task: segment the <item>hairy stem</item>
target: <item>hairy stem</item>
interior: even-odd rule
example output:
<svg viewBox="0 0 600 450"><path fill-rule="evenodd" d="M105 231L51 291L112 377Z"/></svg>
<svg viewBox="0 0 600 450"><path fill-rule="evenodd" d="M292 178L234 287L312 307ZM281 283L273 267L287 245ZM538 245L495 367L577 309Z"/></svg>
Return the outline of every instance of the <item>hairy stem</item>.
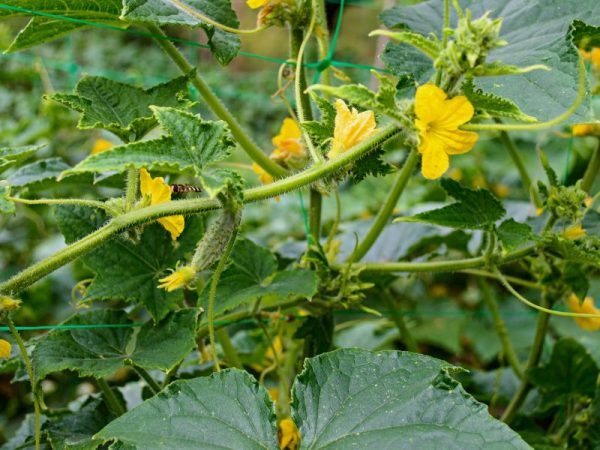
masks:
<svg viewBox="0 0 600 450"><path fill-rule="evenodd" d="M111 411L118 417L126 413L125 407L115 394L104 378L95 379L96 384L102 393L104 400Z"/></svg>
<svg viewBox="0 0 600 450"><path fill-rule="evenodd" d="M30 382L34 407L35 449L40 450L41 428L41 411L32 364L23 341L11 318L7 316L7 324L20 350Z"/></svg>
<svg viewBox="0 0 600 450"><path fill-rule="evenodd" d="M250 157L254 161L270 174L278 178L286 175L287 171L283 168L275 163L266 155L261 150L251 139L234 117L220 100L214 93L199 74L194 73L191 78L192 83L215 114L219 118L227 123L233 136L239 144ZM175 63L184 74L189 74L194 69L184 56L175 46L171 41L167 40L165 35L161 28L153 24L150 24L145 27L153 34L160 36L154 40Z"/></svg>
<svg viewBox="0 0 600 450"><path fill-rule="evenodd" d="M27 199L12 197L7 197L7 200L28 205L74 205L87 206L102 209L112 216L117 215L115 211L103 202L95 200L81 199Z"/></svg>
<svg viewBox="0 0 600 450"><path fill-rule="evenodd" d="M378 212L373 224L363 240L355 250L349 259L349 262L359 261L365 255L375 242L387 224L391 215L411 176L419 160L419 153L415 147L410 152L402 168L398 173L393 185L385 201Z"/></svg>
<svg viewBox="0 0 600 450"><path fill-rule="evenodd" d="M517 376L522 379L524 375L518 357L510 339L506 325L500 314L498 303L490 288L488 283L481 277L479 281L480 288L482 292L484 301L490 311L499 338L502 344L503 352L506 359Z"/></svg>
<svg viewBox="0 0 600 450"><path fill-rule="evenodd" d="M221 275L229 258L235 242L237 234L237 228L234 228L227 245L219 261L211 279L208 303L208 322L209 338L211 346L211 352L215 368L218 373L221 370L218 359L216 348L214 320L214 306L217 286Z"/></svg>
<svg viewBox="0 0 600 450"><path fill-rule="evenodd" d="M525 373L538 365L542 353L546 332L547 332L550 315L542 312L538 317L534 339L528 361L525 368ZM520 385L501 418L505 423L510 424L524 401L531 387L526 375L521 381ZM544 294L542 300L544 307L548 305Z"/></svg>
<svg viewBox="0 0 600 450"><path fill-rule="evenodd" d="M126 187L126 211L131 210L134 206L137 195L139 184L139 179L138 170L135 168L131 168L127 170Z"/></svg>
<svg viewBox="0 0 600 450"><path fill-rule="evenodd" d="M590 160L581 183L581 189L588 193L589 193L600 170L600 140L598 144L594 151Z"/></svg>
<svg viewBox="0 0 600 450"><path fill-rule="evenodd" d="M0 285L0 292L14 295L50 273L97 247L127 228L167 216L180 214L187 215L218 209L220 205L216 199L200 198L196 199L179 200L137 209L117 217L103 227L45 259L33 265L19 273ZM302 187L331 174L367 153L381 143L397 134L401 130L391 125L384 128L374 136L358 144L338 157L332 159L323 164L313 166L304 171L268 185L246 190L244 194L244 201L248 203L270 198Z"/></svg>

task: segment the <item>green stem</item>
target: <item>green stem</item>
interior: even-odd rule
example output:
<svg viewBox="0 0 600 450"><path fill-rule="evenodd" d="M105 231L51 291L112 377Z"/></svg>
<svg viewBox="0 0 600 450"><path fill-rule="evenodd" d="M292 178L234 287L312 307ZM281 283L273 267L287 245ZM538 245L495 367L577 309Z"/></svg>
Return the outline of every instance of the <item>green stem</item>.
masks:
<svg viewBox="0 0 600 450"><path fill-rule="evenodd" d="M273 355L273 360L275 364L277 374L279 378L280 384L285 396L285 403L288 404L289 402L290 388L286 377L280 360L272 338L270 334L266 325L259 319L257 323L261 329L266 338L269 343L270 348Z"/></svg>
<svg viewBox="0 0 600 450"><path fill-rule="evenodd" d="M231 235L228 243L219 261L211 279L208 303L208 322L209 338L211 346L211 352L215 368L217 372L221 371L218 359L216 348L214 317L214 304L216 295L216 291L221 274L223 271L233 248L237 234L237 228L235 228Z"/></svg>
<svg viewBox="0 0 600 450"><path fill-rule="evenodd" d="M105 211L112 216L118 215L115 211L103 202L94 200L82 199L27 199L12 197L7 197L7 200L28 205L74 205L87 206L104 210Z"/></svg>
<svg viewBox="0 0 600 450"><path fill-rule="evenodd" d="M34 417L35 439L35 449L40 450L41 428L41 412L39 400L37 393L37 389L34 376L33 367L26 348L20 335L11 318L7 316L7 324L20 350L30 382L32 393L32 398L34 406Z"/></svg>
<svg viewBox="0 0 600 450"><path fill-rule="evenodd" d="M485 265L486 261L484 256L479 257L451 260L423 262L419 263L415 262L394 262L372 263L356 263L352 264L353 268L366 272L380 272L384 273L403 272L411 273L416 272L453 272L461 270L481 267ZM343 265L333 265L332 267L337 269L343 267Z"/></svg>
<svg viewBox="0 0 600 450"><path fill-rule="evenodd" d="M162 390L160 386L148 372L144 369L134 364L131 365L135 371L146 383L155 396L157 394Z"/></svg>
<svg viewBox="0 0 600 450"><path fill-rule="evenodd" d="M450 15L449 0L444 0L444 11L442 33L442 42L441 49L444 50L446 49L448 41L448 33L447 29L449 28L450 22ZM435 83L438 87L441 83L443 74L442 70L438 69L436 75L436 81Z"/></svg>
<svg viewBox="0 0 600 450"><path fill-rule="evenodd" d="M373 224L363 240L355 250L349 259L349 263L361 260L375 242L388 222L391 215L411 176L419 160L419 153L415 147L410 152L402 168L398 173L391 190L388 196L378 212Z"/></svg>
<svg viewBox="0 0 600 450"><path fill-rule="evenodd" d="M538 283L531 281L515 277L505 275L504 277L511 283L526 287L533 289L543 289L543 286ZM462 272L467 274L474 275L479 277L490 278L497 280L500 278L494 273L485 270L477 269L466 269L461 271Z"/></svg>
<svg viewBox="0 0 600 450"><path fill-rule="evenodd" d="M496 298L492 293L488 283L481 277L479 281L480 288L482 292L484 301L489 309L499 338L502 344L504 356L517 376L522 380L524 375L518 358L509 336L505 323L500 314L499 307Z"/></svg>
<svg viewBox="0 0 600 450"><path fill-rule="evenodd" d="M318 245L320 237L321 220L322 202L322 197L321 193L314 189L310 189L310 197L309 220L309 229L311 234L312 242Z"/></svg>
<svg viewBox="0 0 600 450"><path fill-rule="evenodd" d="M529 357L525 369L525 375L527 371L537 366L539 362L542 353L546 332L547 332L550 315L545 313L540 313L538 317L534 339ZM501 418L506 424L510 424L524 401L531 387L526 375L521 381L520 385ZM547 301L544 294L542 297L542 303L547 307Z"/></svg>
<svg viewBox="0 0 600 450"><path fill-rule="evenodd" d="M226 357L230 367L234 367L243 370L243 365L238 355L236 350L229 337L228 331L224 328L221 328L215 332L217 338Z"/></svg>
<svg viewBox="0 0 600 450"><path fill-rule="evenodd" d="M533 184L531 178L519 151L511 137L506 131L502 130L500 133L500 138L502 142L507 149L521 177L524 186L527 192L529 192L532 197L535 206L538 208L542 207L543 203L541 198L536 188ZM498 124L502 121L497 120Z"/></svg>
<svg viewBox="0 0 600 450"><path fill-rule="evenodd" d="M105 401L108 406L117 417L124 415L126 411L125 407L115 394L104 378L95 379L95 380L98 387L101 391L103 395Z"/></svg>
<svg viewBox="0 0 600 450"><path fill-rule="evenodd" d="M397 306L397 305L389 291L383 291L383 299L391 314L392 319L398 329L400 336L408 351L415 353L419 353L418 345L407 326L401 311Z"/></svg>
<svg viewBox="0 0 600 450"><path fill-rule="evenodd" d="M191 81L216 116L227 123L232 135L248 155L267 172L277 178L285 176L287 172L285 169L275 163L266 155L261 150L251 139L243 129L236 119L214 93L199 74L195 73L191 77ZM153 24L150 24L145 26L151 33L160 36L154 40L175 63L184 74L190 74L193 68L182 53L178 50L172 42L166 39L166 35L161 28Z"/></svg>
<svg viewBox="0 0 600 450"><path fill-rule="evenodd" d="M0 285L0 293L15 294L26 288L43 277L102 244L123 230L133 226L155 220L161 217L180 214L187 215L218 209L220 205L216 199L198 198L197 199L179 200L137 209L117 217L103 227L45 259L27 268ZM322 164L313 166L304 171L273 183L244 191L244 202L249 203L277 196L290 191L298 189L333 173L355 160L366 154L381 143L394 136L400 131L396 126L391 125L381 129L379 133L353 147L339 156Z"/></svg>
<svg viewBox="0 0 600 450"><path fill-rule="evenodd" d="M139 181L139 177L137 168L131 168L127 170L126 187L126 211L130 211L133 207L135 203L137 196Z"/></svg>
<svg viewBox="0 0 600 450"><path fill-rule="evenodd" d="M581 189L589 194L592 187L599 171L600 171L600 140L597 146L593 153L588 165L581 183Z"/></svg>
<svg viewBox="0 0 600 450"><path fill-rule="evenodd" d="M315 0L313 3L313 7L315 11L316 23L318 30L315 34L318 46L319 59L322 61L329 57L330 46L329 33L325 8L324 0ZM323 79L323 84L330 85L331 83L330 70L327 68L320 73Z"/></svg>

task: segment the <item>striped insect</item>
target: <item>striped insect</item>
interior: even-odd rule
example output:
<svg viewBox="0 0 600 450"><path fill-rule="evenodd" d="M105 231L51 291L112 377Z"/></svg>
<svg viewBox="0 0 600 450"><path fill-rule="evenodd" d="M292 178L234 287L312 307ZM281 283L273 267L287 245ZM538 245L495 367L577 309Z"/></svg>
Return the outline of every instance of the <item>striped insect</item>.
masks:
<svg viewBox="0 0 600 450"><path fill-rule="evenodd" d="M200 187L192 185L180 184L171 184L170 186L173 193L183 194L193 192L198 193L203 191Z"/></svg>

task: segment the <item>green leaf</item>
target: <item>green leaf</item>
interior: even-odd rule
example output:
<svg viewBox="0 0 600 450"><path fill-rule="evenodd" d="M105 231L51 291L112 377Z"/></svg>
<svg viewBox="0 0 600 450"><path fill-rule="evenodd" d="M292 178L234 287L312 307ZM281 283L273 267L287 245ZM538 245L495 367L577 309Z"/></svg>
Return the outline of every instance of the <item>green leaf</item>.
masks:
<svg viewBox="0 0 600 450"><path fill-rule="evenodd" d="M483 92L481 89L476 89L472 79L470 79L462 85L463 92L475 109L477 114L484 117L505 117L524 122L535 122L536 118L523 113L515 103L511 101L493 94Z"/></svg>
<svg viewBox="0 0 600 450"><path fill-rule="evenodd" d="M10 195L10 185L4 185L0 184L0 214L10 215L16 213L16 208L14 202L8 199Z"/></svg>
<svg viewBox="0 0 600 450"><path fill-rule="evenodd" d="M288 270L277 272L277 260L274 254L246 239L239 239L235 244L229 265L220 278L215 297L215 316L244 304L248 304L259 298L278 297L288 297L294 295L310 298L317 293L317 278L314 272L302 269ZM207 284L201 295L202 304L206 304L208 300L209 283Z"/></svg>
<svg viewBox="0 0 600 450"><path fill-rule="evenodd" d="M187 6L189 10L179 7L175 1L166 2L162 0L124 0L124 6L122 17L128 21L142 23L149 23L159 25L182 25L194 28L200 27L204 29L208 38L208 45L220 64L227 65L237 54L240 47L240 39L238 35L223 31L208 24L197 17L191 11L199 13L221 24L234 28L239 28L239 22L229 0L182 0L181 3Z"/></svg>
<svg viewBox="0 0 600 450"><path fill-rule="evenodd" d="M504 221L498 226L497 231L498 238L499 238L505 251L510 251L519 247L529 241L533 234L531 227L527 224L517 222L512 218Z"/></svg>
<svg viewBox="0 0 600 450"><path fill-rule="evenodd" d="M158 124L149 106L182 107L187 107L190 103L182 98L187 91L188 76L182 76L148 89L141 88L98 76L84 76L76 85L74 94L65 94L59 93L48 96L53 100L82 113L78 125L79 129L88 129L101 128L112 132L125 142L129 142L138 140Z"/></svg>
<svg viewBox="0 0 600 450"><path fill-rule="evenodd" d="M572 338L562 338L554 345L550 361L546 364L528 371L527 376L533 385L537 387L542 396L542 409L546 409L552 406L563 406L570 398L589 397L593 399L596 385L596 381L599 371L598 366L584 347Z"/></svg>
<svg viewBox="0 0 600 450"><path fill-rule="evenodd" d="M369 35L382 35L388 37L394 41L407 44L419 50L433 61L439 56L441 49L441 43L437 40L432 40L421 34L408 31L393 32L385 30L377 30Z"/></svg>
<svg viewBox="0 0 600 450"><path fill-rule="evenodd" d="M0 148L0 172L1 174L4 170L13 165L18 164L25 160L31 156L46 145L30 145L26 146L7 148Z"/></svg>
<svg viewBox="0 0 600 450"><path fill-rule="evenodd" d="M260 385L246 372L235 369L228 369L206 377L174 382L159 394L115 420L98 433L96 437L105 441L116 439L133 449L166 448L185 450L229 448L234 449L270 449L275 450L279 448L276 436L276 419L271 402L264 387Z"/></svg>
<svg viewBox="0 0 600 450"><path fill-rule="evenodd" d="M422 222L459 229L476 229L489 230L493 228L495 222L501 219L506 213L502 203L498 200L486 189L471 190L462 186L457 182L449 178L442 178L441 183L442 188L457 201L454 203L439 209L423 212L411 217L402 217L397 221Z"/></svg>
<svg viewBox="0 0 600 450"><path fill-rule="evenodd" d="M168 134L157 139L142 141L116 147L95 155L90 156L71 169L64 172L62 176L88 172L124 171L129 168L146 168L150 170L157 169L164 171L178 173L190 168L199 179L209 195L214 196L229 184L236 184L239 179L232 171L207 167L229 156L234 143L229 136L226 124L221 121L203 121L200 116L171 108L152 107L155 117Z"/></svg>
<svg viewBox="0 0 600 450"><path fill-rule="evenodd" d="M590 264L596 266L600 265L600 245L593 239L584 238L576 241L568 240L558 235L547 237L546 247L548 250L559 255L564 259L573 262L581 264Z"/></svg>
<svg viewBox="0 0 600 450"><path fill-rule="evenodd" d="M301 123L302 128L308 133L311 139L322 147L328 139L332 138L334 133L335 123L336 111L332 103L328 100L313 93L312 97L319 109L321 114L320 120L306 121Z"/></svg>
<svg viewBox="0 0 600 450"><path fill-rule="evenodd" d="M47 425L48 440L54 450L94 450L102 443L93 439L93 435L113 420L115 417L112 412L108 409L102 399L95 399L85 405L80 409L73 413L55 420L50 421Z"/></svg>
<svg viewBox="0 0 600 450"><path fill-rule="evenodd" d="M195 346L197 311L192 309L184 309L172 313L157 324L149 321L141 328L137 337L132 327L112 328L90 328L66 330L56 330L41 338L37 343L32 355L34 363L36 380L42 380L50 373L66 370L76 371L81 377L90 376L98 378L110 375L130 362L144 368L168 371L184 358ZM123 311L96 310L75 315L65 322L66 325L95 325L110 324L124 325L132 324Z"/></svg>
<svg viewBox="0 0 600 450"><path fill-rule="evenodd" d="M401 44L390 41L386 46L381 58L384 62L387 68L391 70L394 74L400 77L409 76L420 84L424 84L430 79L434 72L431 60L419 50L407 44Z"/></svg>
<svg viewBox="0 0 600 450"><path fill-rule="evenodd" d="M26 414L18 429L17 429L13 437L2 445L2 450L21 450L25 449L29 450L34 448L35 424L35 414ZM43 426L47 420L46 416L42 414L40 422Z"/></svg>
<svg viewBox="0 0 600 450"><path fill-rule="evenodd" d="M181 290L170 292L158 288L159 279L167 275L167 270L176 266L177 262L184 261L186 255L192 253L196 243L202 234L200 220L187 218L185 230L176 242L172 240L168 232L157 223L146 226L137 243L123 236L117 236L107 243L95 249L83 257L83 262L97 274L85 293L84 301L121 299L131 302L142 303L155 320L163 318L176 302L182 301L183 295ZM57 222L68 244L73 242L100 228L108 219L103 212L80 206L59 206L55 211Z"/></svg>
<svg viewBox="0 0 600 450"><path fill-rule="evenodd" d="M43 159L23 166L13 172L7 179L7 180L11 186L21 187L45 181L56 181L63 171L70 169L69 165L65 163L63 159L58 157Z"/></svg>
<svg viewBox="0 0 600 450"><path fill-rule="evenodd" d="M350 177L354 183L358 183L368 176L374 176L374 177L386 175L392 172L393 166L383 160L383 157L386 152L384 148L379 148L368 153L355 161L350 172Z"/></svg>
<svg viewBox="0 0 600 450"><path fill-rule="evenodd" d="M500 62L522 68L538 64L545 64L550 70L538 70L518 75L478 78L475 85L484 91L513 102L526 114L544 122L565 112L575 101L578 88L578 51L571 41L572 23L580 21L597 28L600 24L600 3L595 0L567 0L558 2L511 0L460 0L461 7L471 9L473 18L479 18L488 10L492 18L503 16L500 38L507 41L508 45L494 49L489 56L487 63ZM382 21L390 28L408 29L424 35L433 32L440 36L443 25L443 2L431 0L411 6L396 6L382 13ZM591 121L591 108L589 94L583 104L565 123L571 124ZM453 13L450 26L456 25L456 17Z"/></svg>
<svg viewBox="0 0 600 450"><path fill-rule="evenodd" d="M476 402L448 372L458 369L445 362L424 355L394 351L372 352L356 349L343 349L306 360L304 370L297 378L293 388L292 415L301 432L303 449L393 448L402 449L434 448L440 445L460 449L482 449L486 448L525 449L531 448L506 425L490 416L486 405Z"/></svg>
<svg viewBox="0 0 600 450"><path fill-rule="evenodd" d="M121 9L121 0L105 0L98 2L83 0L3 0L4 5L15 7L15 9L4 8L0 9L0 19L13 16L31 16L26 10L32 10L38 13L65 16L73 19L76 21L60 20L52 17L34 16L20 32L7 50L7 52L15 52L53 40L80 29L87 28L86 24L78 21L84 21L107 24L114 26L124 26L119 20L119 16Z"/></svg>

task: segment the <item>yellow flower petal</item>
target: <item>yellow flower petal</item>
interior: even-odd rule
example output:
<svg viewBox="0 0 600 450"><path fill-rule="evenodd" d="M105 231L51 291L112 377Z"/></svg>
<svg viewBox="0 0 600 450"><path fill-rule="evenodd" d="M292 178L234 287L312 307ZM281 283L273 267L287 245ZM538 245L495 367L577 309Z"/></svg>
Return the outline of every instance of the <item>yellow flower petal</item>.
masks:
<svg viewBox="0 0 600 450"><path fill-rule="evenodd" d="M596 314L600 315L600 309L596 308L593 299L588 295L581 304L579 299L573 292L567 300L567 305L572 311L577 313ZM588 318L576 317L575 320L578 325L582 328L589 331L595 331L600 329L600 318Z"/></svg>
<svg viewBox="0 0 600 450"><path fill-rule="evenodd" d="M569 240L576 240L581 238L585 236L586 234L586 230L582 228L581 224L577 225L575 225L567 228L562 232L563 237Z"/></svg>
<svg viewBox="0 0 600 450"><path fill-rule="evenodd" d="M171 201L171 197L172 191L170 186L166 183L162 177L152 178L146 169L140 169L140 191L142 195L150 197L150 204L155 205L165 203ZM185 221L182 215L169 216L158 219L158 222L170 233L173 240L176 240L179 235L183 232L185 225Z"/></svg>
<svg viewBox="0 0 600 450"><path fill-rule="evenodd" d="M436 179L442 176L447 170L449 166L449 156L438 146L430 146L427 150L422 152L422 176L428 179Z"/></svg>
<svg viewBox="0 0 600 450"><path fill-rule="evenodd" d="M596 46L590 53L590 59L592 64L596 70L600 71L600 48Z"/></svg>
<svg viewBox="0 0 600 450"><path fill-rule="evenodd" d="M415 99L415 112L418 118L424 122L433 122L438 118L440 113L439 110L442 106L444 101L447 97L446 93L438 87L432 84L426 84L417 88Z"/></svg>
<svg viewBox="0 0 600 450"><path fill-rule="evenodd" d="M279 147L283 141L290 138L295 139L300 138L302 134L300 129L294 120L290 118L285 118L280 129L279 134L272 139L272 143L277 147Z"/></svg>
<svg viewBox="0 0 600 450"><path fill-rule="evenodd" d="M103 152L115 146L112 142L105 139L100 138L95 141L95 142L93 147L91 151L91 155L94 155Z"/></svg>
<svg viewBox="0 0 600 450"><path fill-rule="evenodd" d="M5 311L14 311L18 309L21 305L21 300L10 298L12 297L4 296L0 296L0 312Z"/></svg>
<svg viewBox="0 0 600 450"><path fill-rule="evenodd" d="M439 111L438 110L439 116L434 122L436 128L439 128L455 130L460 126L472 119L474 113L474 109L472 105L465 96L458 96L443 102Z"/></svg>
<svg viewBox="0 0 600 450"><path fill-rule="evenodd" d="M252 166L253 171L258 175L260 181L264 184L268 184L273 183L274 179L272 175L271 175L267 172L259 165L257 163L253 163Z"/></svg>
<svg viewBox="0 0 600 450"><path fill-rule="evenodd" d="M441 141L444 149L447 154L452 155L462 154L468 152L474 146L478 139L478 133L459 130L451 131L442 129L442 130L431 131L431 139L435 139Z"/></svg>
<svg viewBox="0 0 600 450"><path fill-rule="evenodd" d="M268 3L270 1L268 0L247 0L247 4L250 8L255 9L262 7Z"/></svg>
<svg viewBox="0 0 600 450"><path fill-rule="evenodd" d="M295 424L291 418L287 418L282 420L279 424L279 429L278 431L280 447L281 450L294 450L298 448L300 441L300 435L298 430Z"/></svg>
<svg viewBox="0 0 600 450"><path fill-rule="evenodd" d="M165 289L169 292L178 289L187 285L195 279L196 275L196 271L193 267L189 266L183 266L174 271L173 273L166 277L159 279L159 288Z"/></svg>
<svg viewBox="0 0 600 450"><path fill-rule="evenodd" d="M590 135L594 133L598 129L598 125L594 124L577 124L573 126L572 130L573 136L580 137Z"/></svg>
<svg viewBox="0 0 600 450"><path fill-rule="evenodd" d="M6 359L10 358L11 354L11 345L8 341L1 339L0 340L0 359Z"/></svg>
<svg viewBox="0 0 600 450"><path fill-rule="evenodd" d="M332 147L327 156L330 159L335 157L346 151L355 145L368 138L377 132L375 118L373 111L365 111L360 113L355 109L350 110L343 100L339 99L335 102L336 111L335 126Z"/></svg>

